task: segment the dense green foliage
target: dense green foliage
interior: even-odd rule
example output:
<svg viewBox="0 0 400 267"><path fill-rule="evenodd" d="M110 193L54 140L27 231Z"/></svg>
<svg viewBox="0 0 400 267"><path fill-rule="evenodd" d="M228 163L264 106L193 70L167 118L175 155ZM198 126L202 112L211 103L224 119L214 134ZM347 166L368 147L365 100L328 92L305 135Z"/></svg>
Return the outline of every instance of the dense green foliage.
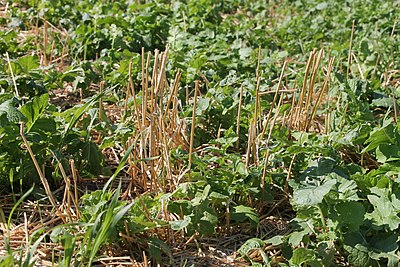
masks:
<svg viewBox="0 0 400 267"><path fill-rule="evenodd" d="M121 121L99 120L99 113L103 112L99 99L120 107L141 104L144 92L137 90L137 100L126 99L126 87L129 82L129 66L132 61L132 82L136 88L142 88L142 72L141 49L148 51L162 50L169 44L169 57L165 76L171 81L179 68L183 71L179 87L179 114L190 126L193 107L186 99L192 98L196 80L201 80L201 94L197 101L194 147L205 147L200 153L193 153L190 180L185 177L177 187L163 192L146 192L128 203L120 200L120 187L115 191L107 184L103 190L88 192L81 199L81 217L77 225L85 229L85 233L74 233L75 225L60 225L51 232L50 240L64 244L65 252L58 260L67 266L73 260L76 265L92 263L103 244L115 241L116 233L128 225L129 234L148 246L149 255L156 261L172 256L167 243L151 236L139 235L158 228L168 228L186 234L214 235L217 226L246 223L256 228L262 215L286 194L293 211L289 235L251 239L237 252L253 266L335 266L340 260L355 266L398 266L400 257L400 124L397 120L398 98L400 94L400 49L398 20L400 5L399 1L331 1L309 0L287 1L192 0L182 1L73 1L69 0L49 1L18 0L9 2L7 15L1 19L0 40L1 61L0 80L0 194L26 192L34 183L39 184L39 176L20 136L21 122L36 157L53 189L64 182L60 167L71 173L69 162L73 159L81 177L92 178L102 175L117 179L130 153L127 142L138 130L131 122L131 114L123 114ZM269 92L277 90L278 79L285 60L288 64L283 82L286 89L300 89L292 96L298 101L304 79L307 60L314 47L326 51L320 65L327 66L330 58L335 57L331 76L327 75L327 68L316 69L316 83L321 89L325 77L329 77L329 97L315 111L323 130L295 128L283 122L271 126L255 147L259 160L251 157L249 165L243 158L248 151L249 133L254 124L264 126L268 112L283 117L293 108L288 100L276 109L279 101ZM263 244L271 244L281 249L284 260L279 263L264 253L262 264L247 256L251 249L262 248ZM84 97L83 104L62 106L53 100L57 90L68 86L75 93ZM107 165L101 150L115 147L128 148L117 168ZM189 150L178 146L168 154L172 165L189 164ZM177 220L167 220L159 214L165 207L170 213L179 215ZM93 130L105 136L99 143L92 134ZM239 105L241 109L239 136L236 132ZM103 80L107 90L99 92L96 86ZM10 262L14 252L10 249L4 262ZM36 38L26 32L38 30ZM260 115L253 114L256 107Z"/></svg>

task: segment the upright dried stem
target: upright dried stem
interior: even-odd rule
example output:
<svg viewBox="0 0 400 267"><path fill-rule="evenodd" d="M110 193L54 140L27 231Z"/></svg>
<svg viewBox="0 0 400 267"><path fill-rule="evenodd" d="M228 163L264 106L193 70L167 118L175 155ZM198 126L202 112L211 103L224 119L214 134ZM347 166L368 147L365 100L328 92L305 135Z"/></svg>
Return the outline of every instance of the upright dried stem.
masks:
<svg viewBox="0 0 400 267"><path fill-rule="evenodd" d="M56 211L56 212L62 220L66 223L64 216L61 213L58 208L57 203L52 193L49 185L40 167L32 150L25 136L24 131L24 125L25 124L21 123L20 128L20 134L25 145L37 171L39 175L39 177L47 195L53 207Z"/></svg>
<svg viewBox="0 0 400 267"><path fill-rule="evenodd" d="M195 125L196 111L197 99L199 88L199 82L197 79L195 82L195 89L193 105L192 118L191 124L192 123L191 128L190 139L189 154L188 171L189 169L188 175L189 181L190 183L191 177L191 171L192 157L193 149L194 135Z"/></svg>
<svg viewBox="0 0 400 267"><path fill-rule="evenodd" d="M351 56L352 52L352 48L353 38L355 27L355 22L353 19L352 26L351 34L349 44L348 63L347 61L348 65L348 66L346 74L346 79L350 78L349 77L350 69L352 61L352 57Z"/></svg>
<svg viewBox="0 0 400 267"><path fill-rule="evenodd" d="M323 55L323 51L322 48L319 52L317 57L314 63L313 70L313 71L309 85L306 102L305 104L304 111L306 115L305 119L307 118L309 109L311 104L312 97L314 92L314 88L315 82L317 75L321 59ZM304 128L305 131L307 127L307 123Z"/></svg>
<svg viewBox="0 0 400 267"><path fill-rule="evenodd" d="M295 124L296 122L297 124L298 129L301 129L302 125L301 124L300 116L302 113L304 99L306 98L307 84L309 73L312 65L314 61L314 58L316 53L316 49L314 49L310 54L306 67L305 74L303 80L302 88L301 91L300 96L296 110Z"/></svg>
<svg viewBox="0 0 400 267"><path fill-rule="evenodd" d="M287 66L287 61L285 61L283 65L279 79L273 100L271 104L271 106L268 113L266 121L265 121L263 129L261 134L259 138L261 140L265 134L267 128L273 112L274 106L279 94L285 70Z"/></svg>
<svg viewBox="0 0 400 267"><path fill-rule="evenodd" d="M240 146L240 131L241 113L243 97L243 92L244 90L243 85L241 85L240 90L239 102L238 105L237 120L236 135L238 139L237 138L236 145L236 149L239 150Z"/></svg>
<svg viewBox="0 0 400 267"><path fill-rule="evenodd" d="M313 108L312 113L305 127L306 131L308 131L311 124L316 114L317 108L319 107L322 97L323 93L327 91L331 73L335 57L334 59L334 57L330 59L328 67L327 74L326 74L323 86L319 93L317 100Z"/></svg>

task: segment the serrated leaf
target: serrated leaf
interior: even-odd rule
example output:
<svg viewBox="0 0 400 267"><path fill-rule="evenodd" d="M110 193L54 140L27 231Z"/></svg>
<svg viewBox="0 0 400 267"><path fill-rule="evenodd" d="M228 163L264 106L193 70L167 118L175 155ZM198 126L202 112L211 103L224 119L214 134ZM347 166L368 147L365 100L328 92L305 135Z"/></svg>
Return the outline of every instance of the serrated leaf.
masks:
<svg viewBox="0 0 400 267"><path fill-rule="evenodd" d="M254 249L258 249L262 248L262 247L264 243L261 239L257 238L252 238L248 240L239 248L238 252L243 256L247 254L250 251Z"/></svg>
<svg viewBox="0 0 400 267"><path fill-rule="evenodd" d="M376 192L381 196L373 195L368 195L367 197L370 202L374 208L373 212L367 214L366 218L371 220L374 224L378 226L382 226L387 225L390 230L394 230L398 229L400 222L400 217L398 216L399 210L399 201L393 193L389 199L388 190L381 189L375 188L375 192Z"/></svg>
<svg viewBox="0 0 400 267"><path fill-rule="evenodd" d="M355 181L344 178L337 175L336 176L339 183L338 190L339 194L339 198L340 200L351 201L356 201L360 200L360 199L357 194L357 184Z"/></svg>
<svg viewBox="0 0 400 267"><path fill-rule="evenodd" d="M298 249L294 250L292 258L289 260L294 264L300 266L304 263L306 263L315 260L315 253L311 250L304 248L300 247L302 248L296 248Z"/></svg>
<svg viewBox="0 0 400 267"><path fill-rule="evenodd" d="M380 107L388 108L393 106L393 99L385 96L386 97L377 98L373 99L371 105L371 106Z"/></svg>
<svg viewBox="0 0 400 267"><path fill-rule="evenodd" d="M19 57L17 61L20 71L17 71L17 74L21 73L21 72L25 74L29 74L30 71L35 69L39 68L39 60L37 56L35 55L27 55L25 56Z"/></svg>
<svg viewBox="0 0 400 267"><path fill-rule="evenodd" d="M44 94L38 97L35 97L30 101L23 106L21 108L21 112L28 120L26 124L27 124L27 132L29 132L32 127L38 119L43 113L49 102L49 96L48 94Z"/></svg>
<svg viewBox="0 0 400 267"><path fill-rule="evenodd" d="M24 121L26 121L26 117L15 107L14 106L14 99L9 99L11 100L4 101L4 102L0 104L0 117L4 115L8 121L12 123L16 123Z"/></svg>
<svg viewBox="0 0 400 267"><path fill-rule="evenodd" d="M360 267L371 266L369 265L370 261L370 258L368 254L364 249L360 249L360 246L358 245L354 247L348 246L344 246L348 253L349 253L348 260L354 267Z"/></svg>

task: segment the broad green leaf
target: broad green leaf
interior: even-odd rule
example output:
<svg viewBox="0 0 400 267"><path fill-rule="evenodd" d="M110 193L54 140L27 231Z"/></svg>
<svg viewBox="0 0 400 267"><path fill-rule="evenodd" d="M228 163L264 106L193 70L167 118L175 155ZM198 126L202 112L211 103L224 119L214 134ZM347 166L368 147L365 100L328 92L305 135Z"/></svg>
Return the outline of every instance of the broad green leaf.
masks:
<svg viewBox="0 0 400 267"><path fill-rule="evenodd" d="M360 199L357 194L358 187L356 182L352 180L349 180L345 178L335 174L334 177L336 177L339 183L338 188L339 197L337 197L341 200L350 201L356 201L360 200Z"/></svg>
<svg viewBox="0 0 400 267"><path fill-rule="evenodd" d="M248 47L244 48L240 48L239 51L239 55L242 60L246 60L251 54L253 50L252 48Z"/></svg>
<svg viewBox="0 0 400 267"><path fill-rule="evenodd" d="M284 241L283 240L283 236L279 235L277 235L273 237L265 241L265 242L269 244L269 243L275 246L281 245Z"/></svg>
<svg viewBox="0 0 400 267"><path fill-rule="evenodd" d="M348 259L349 262L356 267L361 267L370 266L370 258L367 250L364 246L358 245L354 246L356 247L351 246L347 246L345 245L344 247L349 254Z"/></svg>
<svg viewBox="0 0 400 267"><path fill-rule="evenodd" d="M317 11L318 10L323 10L327 8L328 7L328 3L324 2L321 3L316 6Z"/></svg>
<svg viewBox="0 0 400 267"><path fill-rule="evenodd" d="M390 161L396 160L400 160L399 153L400 149L397 145L391 144L381 144L377 147L376 152L376 157L378 162L380 163L384 163Z"/></svg>
<svg viewBox="0 0 400 267"><path fill-rule="evenodd" d="M306 263L315 260L316 257L314 252L311 250L304 248L301 247L294 250L292 258L289 260L294 264L300 266L304 263Z"/></svg>
<svg viewBox="0 0 400 267"><path fill-rule="evenodd" d="M371 240L370 243L375 253L389 253L394 252L398 249L398 245L397 243L399 239L398 235L393 233L385 232L387 233L382 233L374 235Z"/></svg>
<svg viewBox="0 0 400 267"><path fill-rule="evenodd" d="M44 131L48 133L56 133L57 129L57 127L54 117L39 117L30 129L30 131L34 132L37 131Z"/></svg>
<svg viewBox="0 0 400 267"><path fill-rule="evenodd" d="M319 186L310 185L304 188L295 190L293 194L293 201L296 205L303 206L313 206L321 203L325 195L329 193L329 192L333 187L336 183L336 179L332 179L327 181L321 185Z"/></svg>
<svg viewBox="0 0 400 267"><path fill-rule="evenodd" d="M184 229L189 226L189 225L191 222L191 217L185 215L183 220L170 221L171 229L176 230L174 231L179 231Z"/></svg>
<svg viewBox="0 0 400 267"><path fill-rule="evenodd" d="M214 234L215 232L215 227L218 221L216 216L211 215L211 213L208 213L204 215L206 216L201 217L203 218L195 224L195 222L192 226L194 231L200 234L209 235Z"/></svg>
<svg viewBox="0 0 400 267"><path fill-rule="evenodd" d="M352 202L342 202L334 206L338 216L338 223L340 224L345 225L350 229L348 230L354 231L358 230L361 225L363 224L365 212L365 209L362 203L358 202L350 201Z"/></svg>
<svg viewBox="0 0 400 267"><path fill-rule="evenodd" d="M36 69L40 67L39 62L38 56L34 55L35 56L30 55L26 55L19 58L18 58L17 62L20 69L20 71L17 71L17 74L21 73L25 74L29 74L30 71Z"/></svg>
<svg viewBox="0 0 400 267"><path fill-rule="evenodd" d="M377 128L371 133L369 138L364 142L369 145L367 145L360 153L364 153L372 150L383 144L396 144L397 140L396 139L395 130L395 126L393 125L391 120L385 120L382 126Z"/></svg>
<svg viewBox="0 0 400 267"><path fill-rule="evenodd" d="M155 238L148 238L147 241L148 241L149 249L149 255L159 263L162 261L162 254L167 254L170 258L172 255L171 248L164 242L162 240Z"/></svg>
<svg viewBox="0 0 400 267"><path fill-rule="evenodd" d="M86 160L86 164L85 169L91 173L95 175L96 175L100 174L101 170L101 164L103 157L97 146L94 142L90 141L85 144L83 148L82 155L85 160Z"/></svg>
<svg viewBox="0 0 400 267"><path fill-rule="evenodd" d="M197 102L196 111L196 115L198 116L202 115L203 112L207 110L210 104L210 98L200 98Z"/></svg>
<svg viewBox="0 0 400 267"><path fill-rule="evenodd" d="M397 234L394 234L389 232L383 233L381 232L374 235L370 241L371 246L369 254L370 258L379 261L383 259L388 259L388 263L387 266L393 266L398 267L399 264L398 245L399 238Z"/></svg>
<svg viewBox="0 0 400 267"><path fill-rule="evenodd" d="M27 132L29 132L32 127L39 118L43 113L49 102L49 96L48 94L44 94L38 97L34 97L31 101L27 102L24 106L21 107L21 112L28 120L26 124L27 126Z"/></svg>
<svg viewBox="0 0 400 267"><path fill-rule="evenodd" d="M385 96L383 96L379 98L374 98L372 101L371 105L378 107L381 107L388 108L393 106L393 99L389 97Z"/></svg>
<svg viewBox="0 0 400 267"><path fill-rule="evenodd" d="M393 193L389 198L389 191L386 189L382 189L374 188L374 193L378 195L367 195L368 199L375 209L370 213L366 213L366 218L371 220L374 224L378 226L382 226L387 225L390 230L394 230L398 229L400 222L400 218L398 215L400 211L400 202Z"/></svg>
<svg viewBox="0 0 400 267"><path fill-rule="evenodd" d="M245 242L238 250L239 253L243 256L247 254L250 251L254 249L261 249L264 244L264 243L261 239L257 238L252 238L245 241Z"/></svg>
<svg viewBox="0 0 400 267"><path fill-rule="evenodd" d="M305 236L310 233L307 232L309 231L299 231L301 232L294 231L296 232L292 232L289 236L288 242L294 247L298 246L303 240L304 236Z"/></svg>
<svg viewBox="0 0 400 267"><path fill-rule="evenodd" d="M257 214L253 208L247 206L241 205L234 207L234 210L231 215L231 219L237 221L237 222L241 222L246 220L248 219L254 225L258 224L259 220L259 218Z"/></svg>
<svg viewBox="0 0 400 267"><path fill-rule="evenodd" d="M228 198L229 197L225 195L214 191L215 192L211 192L209 196L211 201L215 204L216 203L221 203L227 200Z"/></svg>
<svg viewBox="0 0 400 267"><path fill-rule="evenodd" d="M133 212L131 213L135 215L130 217L128 221L129 229L129 233L132 234L137 234L142 233L146 231L158 228L163 226L165 225L157 221L150 221L143 215L138 215L137 213Z"/></svg>
<svg viewBox="0 0 400 267"><path fill-rule="evenodd" d="M0 104L0 117L2 117L4 115L9 122L16 123L26 121L26 119L24 115L14 106L15 102L15 100L13 99L9 99Z"/></svg>

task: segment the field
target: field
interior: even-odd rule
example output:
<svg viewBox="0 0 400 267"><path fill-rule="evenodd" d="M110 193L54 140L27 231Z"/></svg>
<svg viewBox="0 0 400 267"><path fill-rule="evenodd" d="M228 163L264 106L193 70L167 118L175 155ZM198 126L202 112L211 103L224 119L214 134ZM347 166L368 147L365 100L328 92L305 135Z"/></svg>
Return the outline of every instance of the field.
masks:
<svg viewBox="0 0 400 267"><path fill-rule="evenodd" d="M0 267L17 266L204 266L400 266L400 125L399 118L400 74L399 1L256 0L252 1L230 0L135 0L117 1L95 0L0 0L0 199Z"/></svg>

